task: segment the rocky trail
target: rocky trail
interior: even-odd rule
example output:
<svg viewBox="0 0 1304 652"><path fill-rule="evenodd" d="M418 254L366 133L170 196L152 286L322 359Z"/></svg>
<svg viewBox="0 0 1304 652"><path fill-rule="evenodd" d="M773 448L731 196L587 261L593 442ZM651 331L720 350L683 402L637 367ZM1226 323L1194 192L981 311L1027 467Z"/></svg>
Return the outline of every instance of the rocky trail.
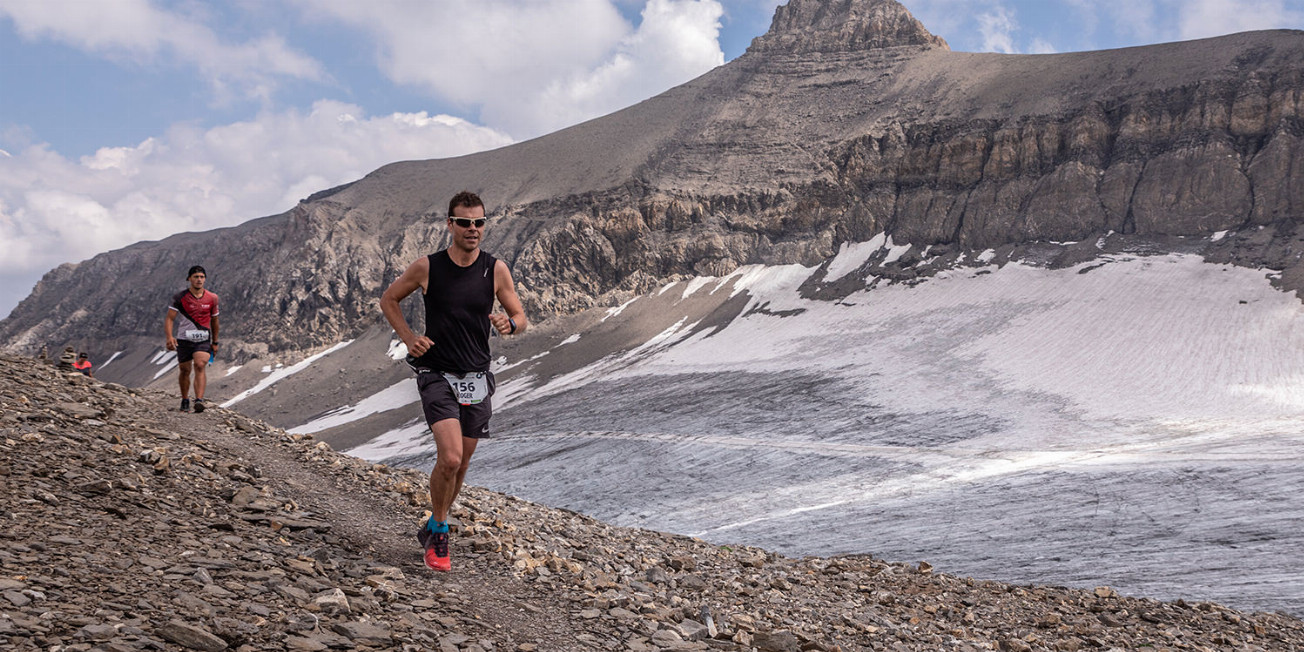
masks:
<svg viewBox="0 0 1304 652"><path fill-rule="evenodd" d="M179 413L172 394L137 390L60 371L30 359L0 355L0 650L322 650L381 649L466 651L625 650L1304 650L1304 622L1281 614L1245 613L1209 603L1166 602L1121 596L1106 586L1091 590L1014 585L947 575L926 564L888 563L868 556L792 559L744 546L717 546L681 536L610 526L587 517L468 486L454 511L453 572L439 575L423 567L414 534L425 502L425 472L375 465L332 451L327 445L215 407L202 414Z"/></svg>

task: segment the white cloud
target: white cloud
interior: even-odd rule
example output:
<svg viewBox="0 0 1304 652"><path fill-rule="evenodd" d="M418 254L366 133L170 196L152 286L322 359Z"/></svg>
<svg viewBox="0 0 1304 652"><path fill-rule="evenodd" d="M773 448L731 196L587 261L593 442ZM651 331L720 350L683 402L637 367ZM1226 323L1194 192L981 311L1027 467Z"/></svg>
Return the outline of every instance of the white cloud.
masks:
<svg viewBox="0 0 1304 652"><path fill-rule="evenodd" d="M289 47L282 38L272 33L241 43L227 43L203 23L205 16L191 17L158 8L146 0L89 1L73 3L24 0L0 0L0 16L8 16L21 36L32 41L46 38L114 59L153 63L174 62L198 68L220 93L225 94L234 86L248 96L267 97L280 77L323 81L327 75L321 64L314 59Z"/></svg>
<svg viewBox="0 0 1304 652"><path fill-rule="evenodd" d="M637 30L624 19L612 0L577 0L561 3L542 3L529 0L489 0L434 3L418 2L387 3L385 12L351 0L304 3L304 10L327 15L369 33L377 44L380 69L393 81L423 90L445 100L482 111L481 122L521 138L535 136L622 108L695 77L724 62L717 38L723 9L717 0L648 0ZM458 29L459 25L474 25L476 29Z"/></svg>
<svg viewBox="0 0 1304 652"><path fill-rule="evenodd" d="M1294 9L1288 9L1286 0L1183 0L1177 3L1170 0L1177 19L1177 36L1183 40L1201 38L1252 30L1278 28L1284 25L1299 25L1304 22L1304 11L1298 2L1290 2Z"/></svg>
<svg viewBox="0 0 1304 652"><path fill-rule="evenodd" d="M534 107L535 111L521 111L522 104L498 100L487 106L482 116L487 124L502 124L531 135L550 131L596 117L636 103L693 78L723 63L723 55L718 42L719 21L722 11L718 3L668 0L650 0L644 10L639 29L627 35L600 65L564 78L553 80L544 88L535 89L525 106Z"/></svg>
<svg viewBox="0 0 1304 652"><path fill-rule="evenodd" d="M998 5L990 1L960 0L900 0L917 20L921 22L931 33L939 35L946 34L952 36L946 37L953 47L968 48L955 35L972 30L971 22L976 14Z"/></svg>
<svg viewBox="0 0 1304 652"><path fill-rule="evenodd" d="M1125 39L1144 42L1155 40L1161 29L1161 22L1157 15L1159 13L1154 0L1063 0L1065 5L1076 10L1075 18L1085 34L1092 35L1096 33L1102 22L1107 23L1114 34Z"/></svg>
<svg viewBox="0 0 1304 652"><path fill-rule="evenodd" d="M1003 53L1010 54L1019 52L1014 45L1012 34L1018 29L1013 12L1004 6L998 6L977 16L978 30L982 37L982 51Z"/></svg>
<svg viewBox="0 0 1304 652"><path fill-rule="evenodd" d="M429 116L423 113L369 117L357 106L332 101L318 101L307 115L296 111L260 115L258 119L207 129L179 125L134 147L104 148L79 160L66 159L45 145L30 146L0 159L0 278L6 286L23 285L23 295L40 273L60 263L82 259L141 240L156 240L178 232L212 229L287 210L310 193L356 179L382 165L398 160L456 156L509 144L512 140L502 133L447 116ZM20 294L0 306L0 314L7 313Z"/></svg>
<svg viewBox="0 0 1304 652"><path fill-rule="evenodd" d="M1253 30L1304 26L1304 8L1298 0L1060 0L1082 15L1084 31L1094 33L1102 23L1108 26L1116 40L1124 40L1137 44L1197 39Z"/></svg>
<svg viewBox="0 0 1304 652"><path fill-rule="evenodd" d="M1058 49L1048 40L1039 37L1033 39L1028 49L1028 54L1052 54L1058 52Z"/></svg>

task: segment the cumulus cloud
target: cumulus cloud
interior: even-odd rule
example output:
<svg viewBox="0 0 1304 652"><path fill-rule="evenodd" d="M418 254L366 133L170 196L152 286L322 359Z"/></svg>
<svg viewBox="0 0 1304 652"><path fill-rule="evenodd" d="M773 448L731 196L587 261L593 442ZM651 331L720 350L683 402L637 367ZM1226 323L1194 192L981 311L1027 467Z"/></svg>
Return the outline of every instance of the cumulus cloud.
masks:
<svg viewBox="0 0 1304 652"><path fill-rule="evenodd" d="M1251 30L1304 26L1304 4L1297 0L900 0L903 4L933 32L945 35L953 48L960 50L1012 53L1042 53L1122 47L1209 37ZM1054 21L1044 20L1049 14L1056 17Z"/></svg>
<svg viewBox="0 0 1304 652"><path fill-rule="evenodd" d="M1057 53L1058 49L1048 39L1040 38L1034 38L1028 49L1028 54L1050 54Z"/></svg>
<svg viewBox="0 0 1304 652"><path fill-rule="evenodd" d="M434 3L416 1L387 3L385 12L351 0L304 3L305 11L327 16L369 33L377 44L379 67L390 79L480 112L480 121L520 138L535 136L622 108L688 80L724 62L718 39L723 8L717 0L648 0L637 28L628 23L611 0L574 0L563 3L542 3L529 0L488 0Z"/></svg>
<svg viewBox="0 0 1304 652"><path fill-rule="evenodd" d="M982 39L982 51L1004 53L1008 54L1017 53L1012 34L1017 30L1017 24L1012 11L1005 7L998 6L977 16L978 29Z"/></svg>
<svg viewBox="0 0 1304 652"><path fill-rule="evenodd" d="M156 240L178 232L212 229L287 210L309 193L356 179L382 165L398 160L451 157L510 144L507 135L451 116L416 113L369 117L359 106L332 101L318 101L307 114L295 111L261 114L257 119L206 129L181 125L132 147L105 148L74 161L40 143L0 158L0 278L12 296L0 306L0 314L8 311L43 271L69 260L79 260L141 240Z"/></svg>
<svg viewBox="0 0 1304 652"><path fill-rule="evenodd" d="M0 15L11 18L18 34L29 40L48 39L111 58L141 62L169 61L196 67L223 94L234 88L240 88L246 96L267 97L280 77L323 81L327 76L322 65L311 57L289 47L281 37L270 33L259 38L239 43L227 43L203 22L204 16L193 17L158 8L146 0L115 0L111 2L79 2L73 6L59 2L37 2L29 0L0 0Z"/></svg>
<svg viewBox="0 0 1304 652"><path fill-rule="evenodd" d="M1182 40L1208 37L1244 31L1275 28L1285 25L1304 25L1304 10L1297 1L1289 2L1292 8L1288 8L1286 0L1185 0L1172 3L1172 8L1177 19L1176 34Z"/></svg>
<svg viewBox="0 0 1304 652"><path fill-rule="evenodd" d="M1073 10L1074 21L1079 27L1080 34L1089 38L1100 30L1106 24L1110 32L1125 39L1146 41L1154 39L1160 27L1156 12L1155 0L1061 0L1066 7Z"/></svg>
<svg viewBox="0 0 1304 652"><path fill-rule="evenodd" d="M961 50L976 50L978 44L960 36L967 33L974 34L976 30L973 24L974 16L981 14L1000 6L999 2L993 2L984 0L899 0L932 34L945 35L949 44L954 48Z"/></svg>
<svg viewBox="0 0 1304 652"><path fill-rule="evenodd" d="M995 52L1009 54L1021 52L1015 39L1020 30L1017 10L1008 5L1004 0L902 0L903 5L934 34L945 35L951 48L961 51ZM1032 52L1043 53L1058 50L1045 37L1037 37L1030 47Z"/></svg>
<svg viewBox="0 0 1304 652"><path fill-rule="evenodd" d="M1080 15L1084 32L1093 33L1105 26L1117 42L1110 46L1197 39L1253 30L1304 26L1304 7L1296 0L1059 0Z"/></svg>

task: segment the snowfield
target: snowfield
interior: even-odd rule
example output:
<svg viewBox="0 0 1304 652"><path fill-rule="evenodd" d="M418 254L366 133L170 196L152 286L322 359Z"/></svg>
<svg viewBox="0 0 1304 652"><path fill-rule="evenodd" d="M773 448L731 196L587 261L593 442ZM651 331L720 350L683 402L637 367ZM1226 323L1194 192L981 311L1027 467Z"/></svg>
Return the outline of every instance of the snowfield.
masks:
<svg viewBox="0 0 1304 652"><path fill-rule="evenodd" d="M573 334L546 354L504 364L523 368L496 395L495 439L478 448L469 482L618 523L766 547L791 555L864 553L894 560L928 560L946 572L1011 581L1113 587L1123 592L1168 598L1211 599L1241 607L1304 614L1303 523L1304 308L1297 297L1272 288L1266 271L1206 263L1196 255L1112 255L1065 270L1020 264L956 267L918 284L875 285L835 301L804 299L798 289L817 269L798 266L746 267L727 277L680 282L615 308L589 331ZM432 445L419 418L350 452L370 459L430 467ZM593 361L549 374L538 372L541 363L600 341L595 332L658 323L638 345L591 355ZM823 273L829 282L853 273L877 250L899 257L906 247L884 238L844 248ZM331 423L381 406L380 396L326 417ZM702 302L718 307L742 296L747 305L723 321ZM383 404L420 413L391 394Z"/></svg>

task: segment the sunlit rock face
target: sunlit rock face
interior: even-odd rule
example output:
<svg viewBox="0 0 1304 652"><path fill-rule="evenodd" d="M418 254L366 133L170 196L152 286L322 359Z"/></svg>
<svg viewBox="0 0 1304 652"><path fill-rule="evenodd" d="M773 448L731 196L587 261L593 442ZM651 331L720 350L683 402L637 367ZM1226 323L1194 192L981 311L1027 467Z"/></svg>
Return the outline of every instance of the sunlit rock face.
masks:
<svg viewBox="0 0 1304 652"><path fill-rule="evenodd" d="M1301 115L1304 111L1304 33L1290 31L1257 32L1175 44L1058 55L1007 55L952 52L897 2L889 0L795 0L777 9L773 25L741 58L630 108L527 142L471 156L390 164L349 185L317 192L289 211L229 228L138 244L53 270L0 326L0 343L16 351L93 340L103 349L128 351L110 374L134 383L150 380L132 368L157 350L163 301L183 286L184 269L203 263L224 303L223 356L237 362L265 356L299 356L359 335L380 321L375 299L412 259L445 245L443 214L449 196L467 187L483 195L492 216L484 247L511 265L530 314L545 318L618 302L678 278L727 274L747 264L819 264L843 246L887 233L900 242L955 253L1041 241L1080 242L1111 232L1160 237L1228 235L1214 254L1222 261L1285 270L1275 282L1288 289L1304 287L1295 230L1303 206Z"/></svg>
<svg viewBox="0 0 1304 652"><path fill-rule="evenodd" d="M949 48L944 40L932 34L899 3L894 0L793 0L785 5L778 7L770 29L766 34L754 40L749 52L776 52L794 54L818 52L855 51L878 48L914 46Z"/></svg>

